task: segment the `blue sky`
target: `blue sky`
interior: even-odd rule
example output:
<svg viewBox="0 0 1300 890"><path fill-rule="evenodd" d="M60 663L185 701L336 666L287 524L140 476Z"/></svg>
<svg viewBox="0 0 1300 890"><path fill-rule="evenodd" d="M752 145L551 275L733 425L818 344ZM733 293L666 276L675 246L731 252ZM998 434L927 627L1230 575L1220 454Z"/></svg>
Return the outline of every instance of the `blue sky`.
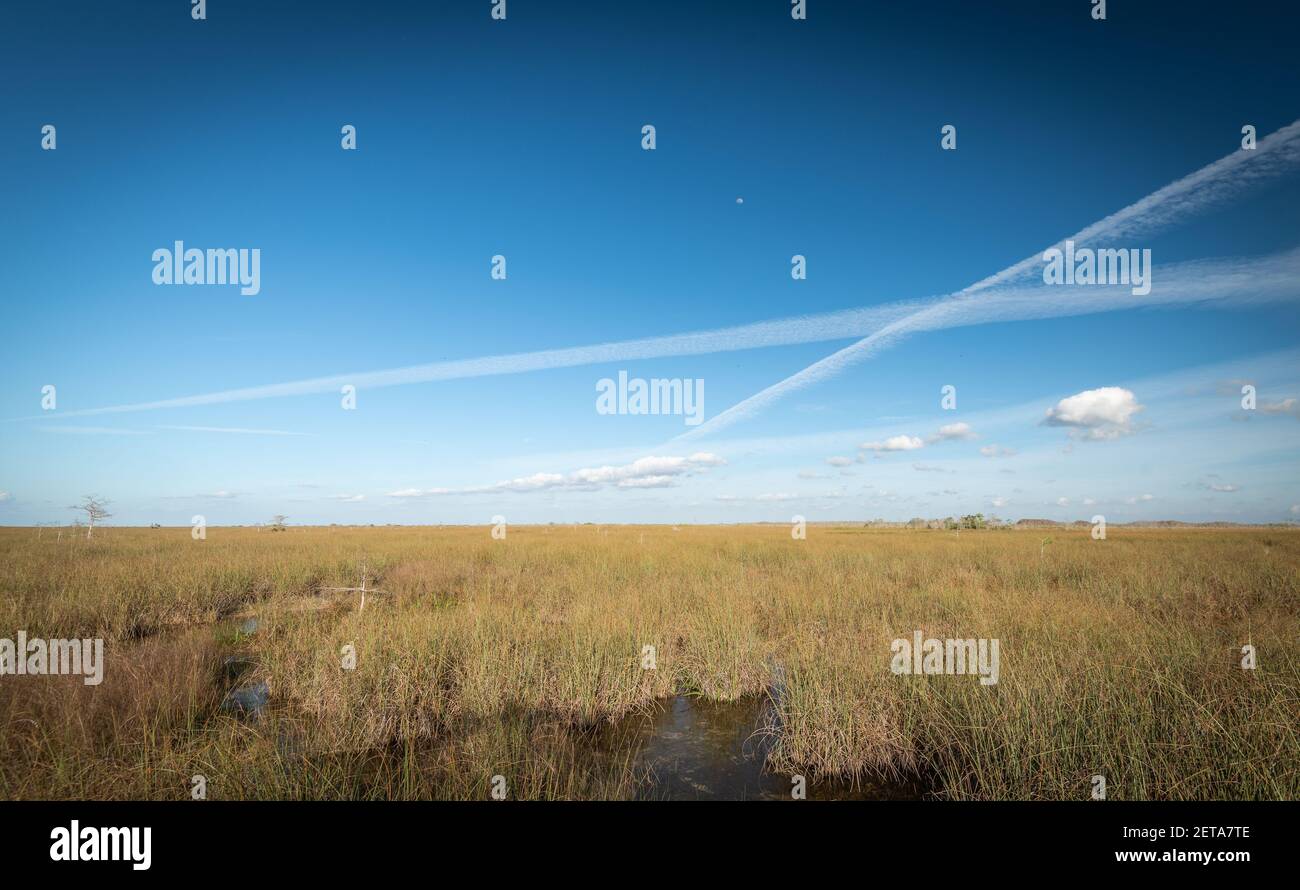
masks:
<svg viewBox="0 0 1300 890"><path fill-rule="evenodd" d="M1291 140L1214 174L1215 193L1180 215L1158 207L1135 232L1095 244L1153 251L1153 299L1043 286L1039 265L1011 276L958 326L922 328L719 429L712 419L878 329L902 302L942 299L1240 150L1243 124L1262 139L1300 119L1296 13L1262 2L1109 3L1107 21L1093 21L1088 2L840 4L810 0L807 21L792 20L788 3L509 3L506 21L491 20L489 1L411 7L223 1L197 23L183 3L41 4L13 9L0 40L0 193L5 194L4 383L0 390L0 524L70 521L69 504L91 491L112 500L116 524L253 523L283 512L294 522L650 522L894 519L978 512L1018 517L1270 521L1300 518L1300 376L1295 248L1300 247L1300 174ZM358 387L356 410L343 410L338 385L290 387L294 394L95 413L102 409L439 363L728 329L773 320L766 346L693 354L612 346L599 361L511 373ZM153 251L180 239L191 248L259 248L262 290L153 284ZM596 383L623 370L631 377L704 380L704 430L676 416L598 415ZM1072 305L1050 318L998 306ZM862 309L882 312L805 323L784 320ZM1240 408L1242 383L1257 386L1258 409ZM957 151L940 149L942 125L957 126ZM340 149L342 125L357 127L357 151ZM41 150L42 125L57 126L57 149ZM791 279L792 255L807 257L807 280ZM956 386L957 410L940 409L942 386ZM41 389L57 386L57 409L41 410ZM656 127L656 150L641 149L642 125ZM507 279L489 277L496 254L507 258Z"/></svg>

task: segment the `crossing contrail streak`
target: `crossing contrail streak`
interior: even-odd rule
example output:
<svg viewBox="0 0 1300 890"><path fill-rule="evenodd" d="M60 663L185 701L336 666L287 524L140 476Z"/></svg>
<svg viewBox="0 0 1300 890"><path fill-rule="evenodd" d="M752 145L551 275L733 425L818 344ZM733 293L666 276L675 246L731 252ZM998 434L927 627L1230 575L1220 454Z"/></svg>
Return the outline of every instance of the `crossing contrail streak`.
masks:
<svg viewBox="0 0 1300 890"><path fill-rule="evenodd" d="M958 292L935 299L912 314L889 322L872 334L749 397L674 440L687 440L708 436L757 413L791 393L831 377L885 349L912 332L964 325L1130 308L1157 303L1156 286L1167 301L1171 293L1166 266L1150 295L1115 304L1114 300L1098 301L1093 298L1098 288L1090 286L1082 299L1074 289L1030 288L1045 300L1062 290L1088 302L1069 306L1055 299L1040 309L996 287L1042 269L1042 250ZM1294 169L1300 162L1300 121L1296 121L1259 141L1255 150L1240 150L1166 186L1045 249L1062 246L1068 240L1095 246L1118 238L1148 235L1191 217L1269 179Z"/></svg>
<svg viewBox="0 0 1300 890"><path fill-rule="evenodd" d="M923 303L914 301L774 320L713 330L584 346L432 363L402 368L321 377L147 402L68 411L9 420L50 419L177 408L338 391L343 385L355 385L359 390L445 380L524 373L534 371L606 363L721 352L844 339L869 333L879 327L914 311Z"/></svg>
<svg viewBox="0 0 1300 890"><path fill-rule="evenodd" d="M999 284L1026 273L1041 271L1042 255L1046 249L1062 246L1066 240L1094 244L1101 240L1148 235L1187 219L1213 205L1222 203L1269 179L1284 174L1300 164L1300 119L1259 141L1255 150L1238 150L1162 188L1142 199L1090 225L1074 235L1064 238L1011 266L964 289L968 292Z"/></svg>
<svg viewBox="0 0 1300 890"><path fill-rule="evenodd" d="M1129 309L1182 305L1246 307L1300 297L1300 249L1260 260L1201 261L1165 266L1148 296L1134 297L1127 286L1088 287L1087 299L1081 301L1074 289L1040 284L987 288L977 292L964 292L937 298L928 306L889 323L867 337L840 350L730 408L672 441L686 441L709 435L758 412L790 393L830 378L884 350L913 333L984 324L1081 315Z"/></svg>
<svg viewBox="0 0 1300 890"><path fill-rule="evenodd" d="M862 337L866 338L736 405L686 435L693 437L713 432L777 400L787 392L832 375L912 331L928 329L926 320L949 316L931 300L918 300L768 321L705 331L620 341L594 345L438 362L400 368L336 375L157 400L7 419L54 421L63 418L180 408L339 391L344 384L364 389L676 356L695 355ZM1239 151L1171 184L1070 237L1078 242L1148 233L1185 218L1300 164L1300 125L1300 120L1260 140L1255 151ZM944 299L955 299L986 291L1039 267L1041 252Z"/></svg>

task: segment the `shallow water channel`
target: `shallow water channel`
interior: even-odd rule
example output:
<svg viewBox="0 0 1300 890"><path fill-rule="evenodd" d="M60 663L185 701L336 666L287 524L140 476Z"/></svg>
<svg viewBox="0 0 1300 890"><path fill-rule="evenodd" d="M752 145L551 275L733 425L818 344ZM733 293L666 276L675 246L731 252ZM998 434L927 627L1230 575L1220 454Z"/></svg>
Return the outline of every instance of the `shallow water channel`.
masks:
<svg viewBox="0 0 1300 890"><path fill-rule="evenodd" d="M764 762L776 738L762 730L766 723L765 709L772 707L765 698L751 697L728 703L679 695L662 703L657 712L628 718L613 727L620 744L637 746L637 764L647 769L649 780L636 795L643 799L693 800L792 800L792 775L764 770ZM840 782L824 782L805 788L808 800L860 800L918 798L916 789L885 785L852 785Z"/></svg>
<svg viewBox="0 0 1300 890"><path fill-rule="evenodd" d="M766 697L752 696L725 703L692 696L678 695L660 702L650 713L632 714L597 732L582 758L606 764L630 761L641 780L635 796L639 799L666 800L792 800L792 775L765 770L766 758L776 741L771 716L772 702ZM231 655L223 661L223 677L226 693L222 710L241 719L256 720L271 701L267 683L250 681L256 661L244 655ZM916 799L922 795L916 786L825 781L804 787L807 800L863 800ZM255 618L236 626L242 635L252 635L259 628ZM779 694L781 670L776 670Z"/></svg>

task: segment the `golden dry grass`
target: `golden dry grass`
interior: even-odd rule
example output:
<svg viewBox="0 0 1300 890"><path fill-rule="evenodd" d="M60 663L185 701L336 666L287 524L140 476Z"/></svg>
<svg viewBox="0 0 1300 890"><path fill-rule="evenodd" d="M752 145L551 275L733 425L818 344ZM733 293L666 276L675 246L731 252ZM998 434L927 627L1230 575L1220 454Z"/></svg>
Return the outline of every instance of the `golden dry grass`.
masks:
<svg viewBox="0 0 1300 890"><path fill-rule="evenodd" d="M1083 531L1015 531L947 532L813 526L800 542L784 526L662 527L510 527L506 541L491 540L486 528L295 528L283 533L213 527L199 543L184 529L105 529L91 542L0 528L0 636L105 637L108 664L103 685L86 688L75 678L0 678L0 797L182 797L193 773L208 776L210 797L486 797L491 775L508 775L512 797L624 797L634 792L638 776L630 754L594 757L599 728L679 691L724 700L776 693L771 767L821 778L917 778L938 797L1086 799L1092 774L1105 774L1111 798L1296 798L1300 793L1300 532L1288 529L1112 529L1104 542ZM973 676L894 676L889 643L918 629L933 636L1001 640L1001 682L982 687ZM271 689L271 706L259 721L241 721L221 711L221 656L248 654ZM358 614L354 593L320 603L317 586L353 586L363 560L383 590ZM252 608L262 619L258 633L246 638L212 622ZM1241 646L1257 646L1259 668L1241 669ZM341 669L342 646L356 648L356 670ZM657 670L639 666L645 645L656 648Z"/></svg>

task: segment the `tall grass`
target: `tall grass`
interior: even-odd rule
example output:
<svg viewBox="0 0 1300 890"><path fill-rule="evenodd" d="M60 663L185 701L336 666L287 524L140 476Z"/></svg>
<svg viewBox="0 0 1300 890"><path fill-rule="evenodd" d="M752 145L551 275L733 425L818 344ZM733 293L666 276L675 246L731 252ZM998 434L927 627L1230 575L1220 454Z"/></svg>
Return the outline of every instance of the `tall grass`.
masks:
<svg viewBox="0 0 1300 890"><path fill-rule="evenodd" d="M727 700L760 693L773 696L770 767L820 778L920 780L939 797L1084 799L1093 774L1105 774L1111 798L1294 798L1300 795L1300 534L1286 529L1111 529L1106 542L1074 530L1054 532L1050 548L1032 531L944 532L813 526L804 542L792 540L786 527L512 527L505 542L492 540L486 528L295 528L283 533L212 527L206 541L192 541L188 529L104 529L91 542L0 528L0 636L104 636L108 662L103 685L87 688L76 678L0 677L0 797L182 797L201 773L212 797L486 797L493 774L506 776L512 798L630 797L640 778L630 752L604 750L609 725L677 692ZM1001 643L1001 682L985 687L973 676L894 676L889 642L919 629L928 637L997 638ZM258 721L241 720L221 710L223 655L247 654L271 689L271 705ZM323 595L318 586L354 586L363 560L381 588L358 613L355 594ZM261 627L251 638L216 631L212 623L252 609ZM1257 647L1259 668L1242 670L1241 646ZM355 671L340 666L345 644L357 652ZM640 666L644 646L655 647L656 670Z"/></svg>

